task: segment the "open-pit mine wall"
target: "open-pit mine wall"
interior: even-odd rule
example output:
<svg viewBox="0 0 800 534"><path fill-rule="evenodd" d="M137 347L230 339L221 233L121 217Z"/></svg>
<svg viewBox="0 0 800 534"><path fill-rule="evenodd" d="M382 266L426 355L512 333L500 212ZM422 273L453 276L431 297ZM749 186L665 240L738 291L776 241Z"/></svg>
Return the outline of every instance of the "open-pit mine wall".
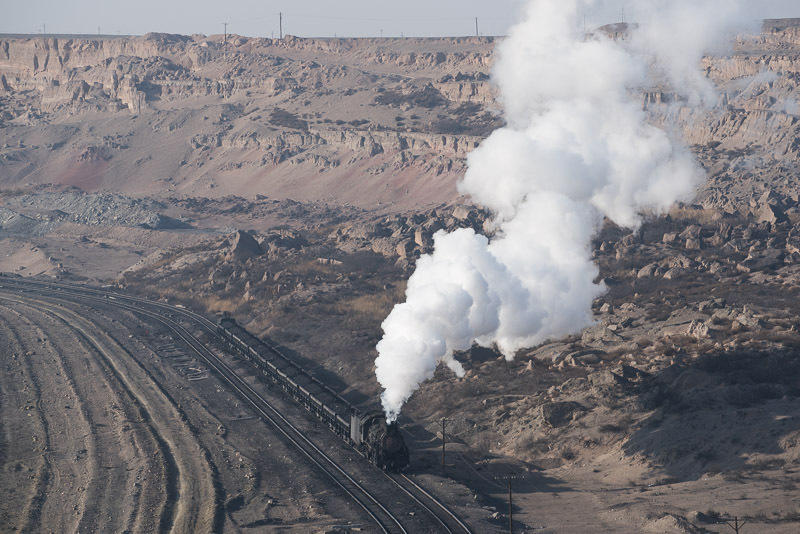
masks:
<svg viewBox="0 0 800 534"><path fill-rule="evenodd" d="M40 37L0 39L0 127L6 128L6 145L0 148L0 185L6 187L29 183L63 183L88 189L119 188L131 193L181 192L202 195L266 193L300 198L324 195L339 199L343 179L355 196L357 177L381 177L369 180L370 200L390 200L400 191L411 201L447 202L456 196L454 185L464 170L466 156L499 121L500 106L489 78L495 38L408 39L264 39L229 36L227 43L219 36L149 34L142 37L101 39ZM799 152L800 26L796 20L766 21L762 35L739 38L735 54L704 58L702 66L720 90L719 106L710 112L690 109L666 87L643 88L642 104L656 123L677 124L718 183L734 177L759 181L765 178L749 171L741 158L761 158L775 163L787 188L794 187L794 174L783 169ZM319 173L328 173L320 184Z"/></svg>

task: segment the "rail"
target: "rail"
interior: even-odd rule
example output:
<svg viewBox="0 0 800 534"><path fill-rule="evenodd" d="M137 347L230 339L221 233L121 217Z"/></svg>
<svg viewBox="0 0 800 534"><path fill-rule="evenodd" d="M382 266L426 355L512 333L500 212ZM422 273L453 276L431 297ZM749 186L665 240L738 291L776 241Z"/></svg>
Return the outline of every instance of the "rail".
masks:
<svg viewBox="0 0 800 534"><path fill-rule="evenodd" d="M333 479L356 502L363 508L370 505L364 503L347 484L351 484L379 509L377 513L367 510L369 515L384 532L388 532L385 523L395 523L402 532L407 532L397 518L393 515L373 496L281 414L266 400L183 326L172 319L176 315L190 319L201 326L213 338L219 338L217 324L188 309L112 291L75 284L55 283L0 275L0 287L7 282L19 287L32 286L120 308L149 317L161 323L186 343L219 377L227 382L265 419L270 423L316 465ZM472 534L470 527L442 502L407 475L403 474L392 475L381 472L404 493L431 515L435 522L446 532L461 532ZM330 462L332 470L347 480L346 485L336 479L333 473L320 464L325 461ZM171 315L166 316L143 307L155 307ZM313 454L320 456L324 460L313 459ZM431 502L433 506L424 503L423 498ZM291 432L298 436L292 439ZM383 520L376 517L383 514Z"/></svg>

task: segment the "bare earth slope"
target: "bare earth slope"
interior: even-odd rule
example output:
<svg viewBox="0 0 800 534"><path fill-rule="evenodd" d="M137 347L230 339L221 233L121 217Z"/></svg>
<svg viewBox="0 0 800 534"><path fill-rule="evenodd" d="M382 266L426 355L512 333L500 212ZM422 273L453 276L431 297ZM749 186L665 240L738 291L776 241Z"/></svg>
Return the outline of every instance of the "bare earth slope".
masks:
<svg viewBox="0 0 800 534"><path fill-rule="evenodd" d="M225 46L219 38L154 35L121 40L19 39L0 40L0 122L4 127L1 181L9 188L35 182L76 185L84 189L146 194L177 193L190 196L251 195L258 193L302 199L335 199L364 205L381 201L408 205L421 200L429 204L455 197L454 183L468 152L497 120L485 113L492 96L485 76L490 62L492 39L471 39L386 41L285 39L280 41L231 37Z"/></svg>
<svg viewBox="0 0 800 534"><path fill-rule="evenodd" d="M465 155L500 122L489 77L494 38L410 39L260 39L231 36L225 44L220 37L149 34L143 37L98 40L59 38L0 38L0 122L3 132L0 154L0 186L10 188L42 183L75 185L83 189L154 195L220 196L233 193L247 197L257 194L301 200L329 200L373 206L380 201L404 208L456 199L455 182L463 170ZM643 103L659 122L665 115L677 120L713 176L703 200L731 207L765 183L785 194L791 193L797 174L797 78L800 67L800 33L792 24L766 24L763 35L741 39L733 56L707 58L704 67L720 88L722 109L699 115L682 107L666 88L644 88ZM745 179L743 184L729 184L731 176Z"/></svg>

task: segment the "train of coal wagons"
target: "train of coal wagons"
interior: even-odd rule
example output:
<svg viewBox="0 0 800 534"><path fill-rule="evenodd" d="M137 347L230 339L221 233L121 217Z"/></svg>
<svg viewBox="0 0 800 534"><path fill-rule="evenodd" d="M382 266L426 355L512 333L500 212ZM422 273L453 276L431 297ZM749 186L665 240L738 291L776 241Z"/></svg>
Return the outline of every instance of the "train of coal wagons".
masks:
<svg viewBox="0 0 800 534"><path fill-rule="evenodd" d="M396 421L388 424L381 410L362 412L330 388L279 351L250 333L229 316L222 316L217 330L234 352L254 364L262 375L324 423L335 433L381 469L397 472L409 466L409 452Z"/></svg>

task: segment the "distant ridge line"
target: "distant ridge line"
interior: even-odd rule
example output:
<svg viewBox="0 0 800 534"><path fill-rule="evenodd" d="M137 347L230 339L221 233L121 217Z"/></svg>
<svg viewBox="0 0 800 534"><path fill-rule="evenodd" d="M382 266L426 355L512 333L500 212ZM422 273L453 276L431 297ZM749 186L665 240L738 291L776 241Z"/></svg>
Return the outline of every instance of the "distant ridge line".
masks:
<svg viewBox="0 0 800 534"><path fill-rule="evenodd" d="M28 39L51 38L63 39L104 40L145 37L151 33L189 37L193 35L205 35L203 34L184 34L160 32L149 32L145 34L93 34L77 33L73 34L67 33L0 33L0 39ZM402 40L406 39L427 40L456 39L473 37L495 39L502 39L504 35L483 35L479 36L466 35L418 36L411 35L398 37L394 36L390 37L364 36L357 37L353 36L298 36L286 35L286 37L293 38L323 40ZM800 27L800 17L784 18L762 19L762 32L778 32L794 27ZM611 23L596 28L602 31L627 29L630 25L625 23ZM265 36L252 36L231 34L232 37L244 37L250 39L271 39Z"/></svg>
<svg viewBox="0 0 800 534"><path fill-rule="evenodd" d="M212 39L218 35L221 39L222 34L194 34L152 33L144 34L121 34L117 35L101 34L82 34L0 33L0 39L48 39L52 38L61 39L102 40L146 38L150 35L175 36L190 39L197 36L207 39ZM299 39L304 40L331 41L365 40L370 41L392 41L401 40L432 41L469 39L490 41L506 38L502 35L483 35L479 36L467 35L419 36L408 35L403 37L397 36L378 37L362 36L353 37L343 36L334 37L330 36L303 36L285 35L283 40ZM275 37L241 35L233 33L228 35L229 42L235 38L241 38L257 40L282 41Z"/></svg>
<svg viewBox="0 0 800 534"><path fill-rule="evenodd" d="M800 26L800 18L781 18L777 19L763 19L762 31L781 31L791 27Z"/></svg>
<svg viewBox="0 0 800 534"><path fill-rule="evenodd" d="M47 38L70 39L101 39L105 40L110 39L124 38L139 37L139 35L125 34L65 34L49 33L45 34L37 33L0 33L0 38L11 39L26 39Z"/></svg>

